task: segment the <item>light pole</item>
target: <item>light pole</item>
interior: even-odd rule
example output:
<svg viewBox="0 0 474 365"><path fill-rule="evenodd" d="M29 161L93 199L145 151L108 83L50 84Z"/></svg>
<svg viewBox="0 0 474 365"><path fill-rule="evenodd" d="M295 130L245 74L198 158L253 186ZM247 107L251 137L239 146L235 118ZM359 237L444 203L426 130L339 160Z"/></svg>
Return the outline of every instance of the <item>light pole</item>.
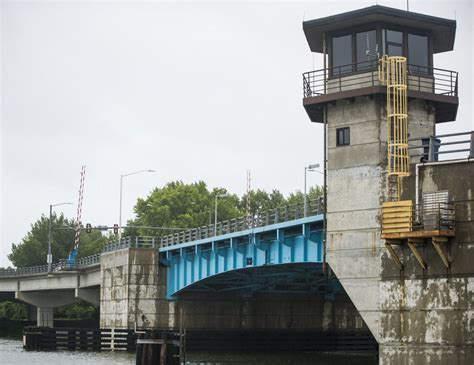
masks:
<svg viewBox="0 0 474 365"><path fill-rule="evenodd" d="M121 241L122 233L122 196L123 188L122 190L123 184L123 178L128 176L146 172L152 173L156 171L152 170L148 169L149 170L141 170L125 174L121 174L120 183L120 199L119 218L119 228L118 232L119 238L119 242Z"/></svg>
<svg viewBox="0 0 474 365"><path fill-rule="evenodd" d="M320 172L315 170L321 166L318 164L312 164L310 165L305 167L304 172L304 217L306 217L308 208L307 205L307 171L313 171Z"/></svg>
<svg viewBox="0 0 474 365"><path fill-rule="evenodd" d="M218 198L222 198L227 197L230 195L226 193L222 194L216 194L215 199L215 207L214 224L214 236L217 236L217 204Z"/></svg>
<svg viewBox="0 0 474 365"><path fill-rule="evenodd" d="M52 219L52 208L56 206L65 205L72 205L73 203L68 202L64 202L62 203L54 204L50 204L49 215L48 239L48 249L47 258L48 272L51 272L52 264L51 240Z"/></svg>

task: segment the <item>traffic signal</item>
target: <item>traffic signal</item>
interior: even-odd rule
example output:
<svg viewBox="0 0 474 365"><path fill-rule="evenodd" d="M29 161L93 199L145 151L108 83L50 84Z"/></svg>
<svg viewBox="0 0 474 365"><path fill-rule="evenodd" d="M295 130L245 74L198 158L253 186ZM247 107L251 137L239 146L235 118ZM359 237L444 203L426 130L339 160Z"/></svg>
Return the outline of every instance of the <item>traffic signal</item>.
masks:
<svg viewBox="0 0 474 365"><path fill-rule="evenodd" d="M90 223L87 223L86 226L86 233L91 233L92 229L92 227Z"/></svg>
<svg viewBox="0 0 474 365"><path fill-rule="evenodd" d="M118 224L114 224L114 229L113 230L114 234L118 234L118 230L119 230Z"/></svg>

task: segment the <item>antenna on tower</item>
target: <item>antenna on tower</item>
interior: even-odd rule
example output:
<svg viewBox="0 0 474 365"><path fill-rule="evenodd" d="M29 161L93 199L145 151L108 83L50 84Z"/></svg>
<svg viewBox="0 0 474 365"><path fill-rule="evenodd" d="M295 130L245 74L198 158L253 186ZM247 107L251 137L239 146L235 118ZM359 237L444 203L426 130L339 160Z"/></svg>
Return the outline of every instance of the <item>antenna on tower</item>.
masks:
<svg viewBox="0 0 474 365"><path fill-rule="evenodd" d="M69 254L67 262L68 266L71 267L75 266L76 258L78 251L80 243L80 238L81 222L82 212L83 194L84 190L85 170L86 166L84 164L81 168L80 184L79 189L79 196L78 201L76 221L75 232L75 238L74 245Z"/></svg>
<svg viewBox="0 0 474 365"><path fill-rule="evenodd" d="M251 186L251 177L250 170L247 170L247 186L246 205L246 210L247 222L247 226L250 227L252 223L251 212L250 198Z"/></svg>
<svg viewBox="0 0 474 365"><path fill-rule="evenodd" d="M251 179L250 170L247 170L247 191L246 204L247 224L247 228L250 228L251 230L249 234L249 243L255 243L254 224L254 216L251 211L251 203L250 197L251 191Z"/></svg>

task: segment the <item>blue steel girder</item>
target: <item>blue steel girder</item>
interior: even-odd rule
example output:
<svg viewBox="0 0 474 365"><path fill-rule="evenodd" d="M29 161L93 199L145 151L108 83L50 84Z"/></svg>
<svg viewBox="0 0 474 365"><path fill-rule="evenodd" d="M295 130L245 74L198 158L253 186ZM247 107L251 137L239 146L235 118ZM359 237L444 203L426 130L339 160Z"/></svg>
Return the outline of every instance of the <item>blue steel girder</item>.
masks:
<svg viewBox="0 0 474 365"><path fill-rule="evenodd" d="M209 290L209 285L203 282L208 279L214 277L218 281L222 279L228 280L228 276L224 277L220 274L231 272L235 273L237 277L245 277L245 271L254 268L260 268L282 266L283 271L278 273L278 277L285 279L285 267L290 264L321 263L323 254L322 239L322 215L318 215L257 228L250 229L195 241L160 248L160 262L167 267L167 296L172 299L178 292L189 289L199 289L205 285ZM265 287L265 283L249 281L245 286L256 288ZM240 286L235 284L235 278L230 275L233 281L228 290ZM293 275L295 270L291 270L287 276ZM225 290L224 286L218 290ZM239 276L244 272L243 276Z"/></svg>
<svg viewBox="0 0 474 365"><path fill-rule="evenodd" d="M220 274L209 277L186 287L174 296L179 296L180 294L206 292L217 293L240 292L240 294L245 295L256 293L317 293L321 294L333 301L337 294L343 290L339 282L334 276L327 278L323 275L322 268L322 264L314 263L297 263L295 264L286 264L254 267L231 271L224 272Z"/></svg>

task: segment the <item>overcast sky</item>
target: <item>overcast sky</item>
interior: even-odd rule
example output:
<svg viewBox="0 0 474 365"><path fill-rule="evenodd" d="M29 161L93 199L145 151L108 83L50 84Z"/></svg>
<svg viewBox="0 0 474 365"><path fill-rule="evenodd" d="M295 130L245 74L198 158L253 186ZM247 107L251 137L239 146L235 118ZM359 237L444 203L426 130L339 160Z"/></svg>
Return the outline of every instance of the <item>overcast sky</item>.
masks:
<svg viewBox="0 0 474 365"><path fill-rule="evenodd" d="M203 180L211 187L222 186L239 195L246 190L246 169L252 170L252 188L279 189L285 194L303 188L303 166L322 161L322 127L310 122L302 106L302 72L322 67L321 55L311 55L302 30L302 21L374 5L377 1L315 1L309 2L236 2L232 3L122 2L3 1L1 8L1 216L0 266L8 265L7 255L13 242L18 243L41 214L48 214L49 204L70 201L75 205L58 207L57 211L74 218L77 203L80 167L87 165L82 221L104 226L118 223L120 174L143 169L155 169L156 173L131 176L124 179L124 222L133 216L133 205L138 197L145 197L152 188L173 180L188 182ZM410 0L410 10L458 20L455 51L435 56L435 67L460 71L460 104L457 122L439 126L438 132L472 130L472 80L473 8L470 0L460 1ZM379 4L406 9L406 1L378 0ZM310 174L309 184L322 184L321 174Z"/></svg>

